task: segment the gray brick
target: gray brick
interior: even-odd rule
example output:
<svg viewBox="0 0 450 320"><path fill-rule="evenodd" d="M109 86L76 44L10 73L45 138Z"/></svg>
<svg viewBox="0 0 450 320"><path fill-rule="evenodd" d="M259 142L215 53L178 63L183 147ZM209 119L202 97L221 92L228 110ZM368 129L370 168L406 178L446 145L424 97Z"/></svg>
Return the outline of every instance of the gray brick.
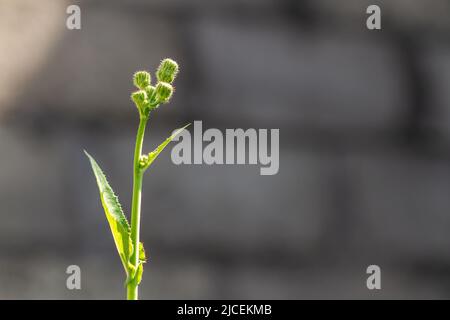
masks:
<svg viewBox="0 0 450 320"><path fill-rule="evenodd" d="M450 11L450 6L448 2L444 0L433 0L425 2L420 0L402 0L390 1L354 0L342 2L338 2L331 0L319 0L314 2L315 11L316 10L333 21L337 20L342 24L346 24L353 25L352 31L365 31L366 8L370 5L375 4L380 6L381 10L383 29L387 32L395 31L401 29L410 32L413 30L421 31L426 30L431 32L450 30L450 24L446 13ZM326 25L328 21L323 21L322 25ZM358 24L361 28L356 28ZM395 25L395 30L391 27Z"/></svg>
<svg viewBox="0 0 450 320"><path fill-rule="evenodd" d="M141 299L362 299L445 299L447 290L442 281L430 280L426 281L415 274L391 265L382 265L382 291L368 291L365 286L366 280L365 265L356 264L333 267L329 266L311 269L265 268L255 265L242 265L235 269L229 269L200 260L174 260L163 258L147 264L140 288ZM123 284L124 275L118 262L99 256L72 256L65 258L49 255L40 257L32 256L9 259L0 263L1 299L90 299L123 299L125 294ZM67 290L65 269L72 264L78 264L81 269L81 290Z"/></svg>
<svg viewBox="0 0 450 320"><path fill-rule="evenodd" d="M449 56L450 52L450 47L436 44L431 44L425 52L422 60L424 67L427 72L426 84L428 87L430 101L428 107L430 110L431 117L425 120L431 127L439 132L446 140L450 139L450 93L448 89L448 84L450 80L450 60Z"/></svg>
<svg viewBox="0 0 450 320"><path fill-rule="evenodd" d="M155 70L161 58L169 56L179 60L175 30L171 26L167 19L155 16L150 18L146 15L136 16L136 12L118 7L96 6L92 3L83 6L82 30L74 31L63 29L63 38L59 44L54 50L50 60L42 67L39 77L26 89L27 95L23 97L21 103L35 109L34 112L40 112L46 108L59 112L72 119L99 116L107 112L109 117L130 118L135 115L135 109L132 105L129 96L133 89L131 80L134 72L141 69Z"/></svg>
<svg viewBox="0 0 450 320"><path fill-rule="evenodd" d="M374 251L370 254L382 256L396 261L405 263L417 260L436 259L443 262L450 260L448 248L450 244L448 233L450 222L447 209L450 205L450 199L447 194L450 187L450 168L447 163L425 158L415 158L405 154L398 153L390 156L380 155L369 157L354 157L351 161L352 165L353 179L355 186L355 200L359 221L354 222L361 235L359 241L367 244L367 249Z"/></svg>
<svg viewBox="0 0 450 320"><path fill-rule="evenodd" d="M225 20L213 21L206 19L199 21L196 30L198 64L202 66L201 73L205 88L201 94L208 94L204 102L196 105L200 114L227 117L235 120L251 120L257 123L265 123L302 128L316 128L331 129L337 132L355 129L383 130L395 127L403 115L405 107L405 93L400 80L400 71L396 66L396 56L387 43L377 41L373 42L366 38L350 37L338 33L325 35L318 34L310 35L271 20L264 24L238 22Z"/></svg>
<svg viewBox="0 0 450 320"><path fill-rule="evenodd" d="M73 226L77 218L69 215L69 211L65 209L65 200L73 197L66 188L63 162L65 159L58 153L56 144L51 141L34 140L29 136L1 128L0 141L1 154L0 161L0 201L1 205L0 214L0 245L2 252L6 255L15 255L34 250L57 251L67 246L74 239Z"/></svg>
<svg viewBox="0 0 450 320"><path fill-rule="evenodd" d="M2 76L0 79L0 115L9 110L15 105L15 99L25 94L23 91L26 83L35 77L36 72L39 72L41 64L45 62L52 49L60 39L64 26L61 22L65 20L65 10L64 1L41 1L37 2L32 0L12 0L8 1L3 1L0 5L0 38L3 39L0 44L0 50L2 53L2 58L0 61L0 68L2 71Z"/></svg>

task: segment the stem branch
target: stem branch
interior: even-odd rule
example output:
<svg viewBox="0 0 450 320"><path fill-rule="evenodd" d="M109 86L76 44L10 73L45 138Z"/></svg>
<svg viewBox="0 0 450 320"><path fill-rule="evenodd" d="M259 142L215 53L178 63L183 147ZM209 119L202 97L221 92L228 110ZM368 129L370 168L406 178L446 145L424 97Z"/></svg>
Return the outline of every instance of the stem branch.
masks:
<svg viewBox="0 0 450 320"><path fill-rule="evenodd" d="M144 171L140 167L139 162L142 152L142 148L145 130L148 119L141 116L137 133L134 156L133 175L133 191L132 198L131 221L131 237L134 249L131 258L131 262L137 270L139 262L139 244L140 240L139 238L140 224L141 202L142 183ZM127 283L127 300L138 300L138 285L135 279Z"/></svg>

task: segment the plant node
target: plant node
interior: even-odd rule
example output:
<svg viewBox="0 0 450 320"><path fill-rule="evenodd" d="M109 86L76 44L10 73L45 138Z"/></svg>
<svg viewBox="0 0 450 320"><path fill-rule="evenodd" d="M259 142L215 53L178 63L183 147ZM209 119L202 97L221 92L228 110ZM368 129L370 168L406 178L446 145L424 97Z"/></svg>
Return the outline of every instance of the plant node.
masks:
<svg viewBox="0 0 450 320"><path fill-rule="evenodd" d="M145 71L139 71L134 74L133 81L134 85L139 89L143 90L143 89L151 84L151 74Z"/></svg>

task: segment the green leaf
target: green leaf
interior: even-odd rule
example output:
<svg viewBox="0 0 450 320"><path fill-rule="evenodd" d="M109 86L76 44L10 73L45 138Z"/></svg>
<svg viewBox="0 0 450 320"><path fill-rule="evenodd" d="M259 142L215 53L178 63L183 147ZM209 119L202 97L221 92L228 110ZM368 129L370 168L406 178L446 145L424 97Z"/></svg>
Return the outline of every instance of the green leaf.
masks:
<svg viewBox="0 0 450 320"><path fill-rule="evenodd" d="M139 261L143 263L146 263L147 261L145 250L142 242L140 242L139 245Z"/></svg>
<svg viewBox="0 0 450 320"><path fill-rule="evenodd" d="M143 169L146 170L159 155L170 142L181 132L187 127L191 124L187 124L186 126L177 130L169 137L154 150L148 154L148 160L147 160Z"/></svg>
<svg viewBox="0 0 450 320"><path fill-rule="evenodd" d="M117 249L126 273L128 274L129 266L129 259L133 251L133 247L130 232L130 226L123 212L117 197L114 193L101 169L93 158L85 151L85 153L89 159L96 179L100 194L100 198L114 239L115 244Z"/></svg>
<svg viewBox="0 0 450 320"><path fill-rule="evenodd" d="M136 269L130 262L129 265L129 272L127 276L127 278L124 284L125 288L129 283L133 282L137 284L135 285L139 285L142 279L143 269L143 264L146 263L145 253L142 242L140 242L139 248L140 246L138 267Z"/></svg>
<svg viewBox="0 0 450 320"><path fill-rule="evenodd" d="M143 264L147 262L147 260L145 250L142 242L140 242L139 245L139 261L138 266L133 275L133 282L134 280L136 284L139 285L142 279L143 271Z"/></svg>
<svg viewBox="0 0 450 320"><path fill-rule="evenodd" d="M136 274L135 279L137 285L139 285L142 279L143 271L143 263L139 263Z"/></svg>
<svg viewBox="0 0 450 320"><path fill-rule="evenodd" d="M128 262L128 271L126 280L124 284L124 288L125 287L135 279L137 269L134 266L134 265L130 263L132 262Z"/></svg>

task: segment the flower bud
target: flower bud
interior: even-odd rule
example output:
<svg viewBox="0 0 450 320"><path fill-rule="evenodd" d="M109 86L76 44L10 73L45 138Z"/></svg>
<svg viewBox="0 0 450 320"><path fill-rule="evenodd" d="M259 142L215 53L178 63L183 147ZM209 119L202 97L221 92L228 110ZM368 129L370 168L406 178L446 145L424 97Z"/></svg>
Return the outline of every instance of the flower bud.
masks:
<svg viewBox="0 0 450 320"><path fill-rule="evenodd" d="M144 91L146 92L147 98L149 100L151 99L153 94L155 91L155 87L150 85L146 87L145 87Z"/></svg>
<svg viewBox="0 0 450 320"><path fill-rule="evenodd" d="M131 94L131 98L132 100L136 105L139 110L143 110L145 106L147 103L147 95L145 91L141 90L134 92Z"/></svg>
<svg viewBox="0 0 450 320"><path fill-rule="evenodd" d="M143 89L151 84L151 76L148 72L144 71L139 71L134 74L133 81L134 85L139 89L143 90Z"/></svg>
<svg viewBox="0 0 450 320"><path fill-rule="evenodd" d="M156 73L158 81L169 83L173 82L178 72L179 68L177 63L171 59L164 59L161 63Z"/></svg>
<svg viewBox="0 0 450 320"><path fill-rule="evenodd" d="M170 99L172 95L173 91L173 86L168 83L163 82L159 82L156 87L156 101L159 103L167 103Z"/></svg>

